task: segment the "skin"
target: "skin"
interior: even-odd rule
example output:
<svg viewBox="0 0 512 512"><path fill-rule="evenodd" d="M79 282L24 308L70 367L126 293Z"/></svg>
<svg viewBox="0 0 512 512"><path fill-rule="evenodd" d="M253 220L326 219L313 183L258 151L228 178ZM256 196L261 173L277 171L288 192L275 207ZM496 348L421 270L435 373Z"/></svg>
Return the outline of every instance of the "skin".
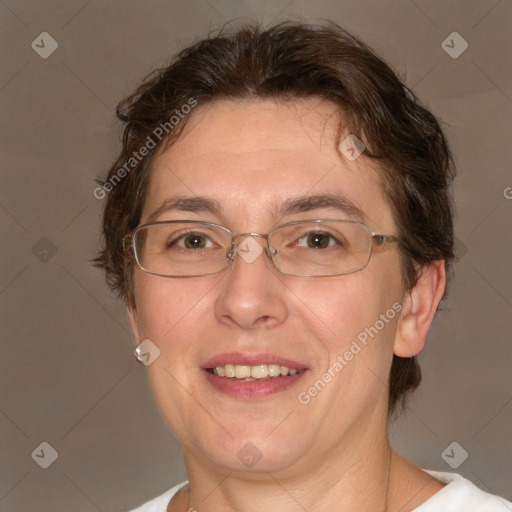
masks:
<svg viewBox="0 0 512 512"><path fill-rule="evenodd" d="M387 244L375 250L366 269L349 275L325 278L302 278L279 274L264 253L250 264L237 257L231 269L214 275L187 279L165 278L134 269L135 297L129 315L136 344L149 337L162 353L147 369L149 380L161 413L182 444L190 484L171 501L168 511L184 511L192 506L200 512L273 510L293 511L305 509L311 512L328 510L411 511L444 486L391 451L387 431L388 378L393 354L411 356L420 353L445 286L444 262L438 261L425 268L417 286L412 291L403 291L397 244ZM170 196L204 196L217 199L223 207L218 213L171 211L162 214L155 220L192 219L214 222L230 228L235 233L267 233L273 226L295 220L351 217L330 207L281 217L274 216L274 206L294 196L334 193L355 202L376 234L396 234L395 225L375 163L363 155L351 163L336 151L336 130L340 120L333 104L314 98L294 102L220 100L195 110L179 139L159 155L153 167L141 224L149 221L156 209ZM200 366L210 357L231 351L270 353L307 364L308 371L294 388L261 400L243 401L218 393L205 379ZM308 405L299 404L296 394L309 388L348 348L359 333L376 322L396 301L404 307ZM245 467L236 455L250 441L263 456L251 469Z"/></svg>

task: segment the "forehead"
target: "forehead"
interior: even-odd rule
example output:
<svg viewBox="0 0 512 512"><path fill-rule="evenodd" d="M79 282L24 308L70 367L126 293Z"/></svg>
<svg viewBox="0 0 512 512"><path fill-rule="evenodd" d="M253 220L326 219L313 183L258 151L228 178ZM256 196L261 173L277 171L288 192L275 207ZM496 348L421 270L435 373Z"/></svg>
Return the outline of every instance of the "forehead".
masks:
<svg viewBox="0 0 512 512"><path fill-rule="evenodd" d="M169 197L211 197L219 204L226 221L234 214L251 222L270 222L282 220L274 218L280 204L300 196L327 194L336 195L349 200L363 212L368 219L391 220L388 206L375 164L369 158L361 157L352 162L345 160L339 153L336 146L338 130L343 128L343 122L336 106L317 97L304 100L290 101L260 100L254 101L237 101L219 100L195 110L179 138L169 147L160 153L153 165L147 198L142 221L147 220Z"/></svg>

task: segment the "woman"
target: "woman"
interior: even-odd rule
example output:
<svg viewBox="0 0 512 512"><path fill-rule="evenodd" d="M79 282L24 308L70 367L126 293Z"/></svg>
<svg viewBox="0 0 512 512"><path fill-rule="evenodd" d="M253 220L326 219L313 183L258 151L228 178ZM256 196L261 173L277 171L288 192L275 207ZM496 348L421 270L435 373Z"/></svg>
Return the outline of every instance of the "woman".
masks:
<svg viewBox="0 0 512 512"><path fill-rule="evenodd" d="M418 386L421 374L415 356L421 351L443 293L454 252L450 189L454 171L450 153L437 121L373 52L337 26L318 27L287 23L263 31L253 26L211 37L181 52L167 68L157 71L117 109L126 125L121 153L99 190L108 196L104 216L105 247L96 263L106 269L108 281L126 302L137 347L135 355L144 364L161 413L182 444L189 479L136 511L339 511L501 511L511 504L484 492L458 475L421 470L392 451L388 440L387 421L404 406L407 394Z"/></svg>

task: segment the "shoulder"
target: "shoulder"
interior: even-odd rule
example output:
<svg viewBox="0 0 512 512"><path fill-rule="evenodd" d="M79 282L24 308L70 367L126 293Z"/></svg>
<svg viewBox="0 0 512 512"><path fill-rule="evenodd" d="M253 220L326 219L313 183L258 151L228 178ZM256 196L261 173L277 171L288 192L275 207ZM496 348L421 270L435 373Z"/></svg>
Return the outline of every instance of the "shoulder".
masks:
<svg viewBox="0 0 512 512"><path fill-rule="evenodd" d="M131 512L166 512L168 504L171 499L178 491L180 489L188 483L184 482L177 485L167 491L161 495L130 511Z"/></svg>
<svg viewBox="0 0 512 512"><path fill-rule="evenodd" d="M490 494L480 489L468 480L458 474L452 473L423 470L441 482L446 484L445 487L438 492L420 506L413 511L416 512L465 512L469 511L474 512L505 512L508 510L512 511L512 503L498 496Z"/></svg>

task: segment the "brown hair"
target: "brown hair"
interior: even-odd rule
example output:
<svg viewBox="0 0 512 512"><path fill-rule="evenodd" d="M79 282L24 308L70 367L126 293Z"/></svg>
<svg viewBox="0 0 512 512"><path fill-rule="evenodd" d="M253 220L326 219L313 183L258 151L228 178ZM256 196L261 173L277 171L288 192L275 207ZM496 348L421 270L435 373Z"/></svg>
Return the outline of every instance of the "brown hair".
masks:
<svg viewBox="0 0 512 512"><path fill-rule="evenodd" d="M145 199L151 161L160 146L171 143L180 134L188 119L184 105L201 105L218 99L268 98L281 100L320 97L337 105L344 121L344 130L359 137L366 145L365 155L378 161L386 194L398 229L404 290L414 287L424 266L436 260L444 260L448 271L453 258L453 238L451 184L455 172L447 142L435 117L419 103L413 93L405 87L388 65L364 44L341 28L333 24L318 26L287 22L264 30L254 24L212 35L179 53L168 66L151 73L134 93L118 105L116 116L125 123L122 150L105 179L97 182L108 192L103 219L104 246L94 263L105 270L108 284L127 302L133 301L132 277L133 259L123 249L122 238L139 224ZM401 358L394 355L390 375L389 404L390 414L405 404L406 395L420 384L421 374L416 358ZM141 158L141 148L151 140L152 149Z"/></svg>

